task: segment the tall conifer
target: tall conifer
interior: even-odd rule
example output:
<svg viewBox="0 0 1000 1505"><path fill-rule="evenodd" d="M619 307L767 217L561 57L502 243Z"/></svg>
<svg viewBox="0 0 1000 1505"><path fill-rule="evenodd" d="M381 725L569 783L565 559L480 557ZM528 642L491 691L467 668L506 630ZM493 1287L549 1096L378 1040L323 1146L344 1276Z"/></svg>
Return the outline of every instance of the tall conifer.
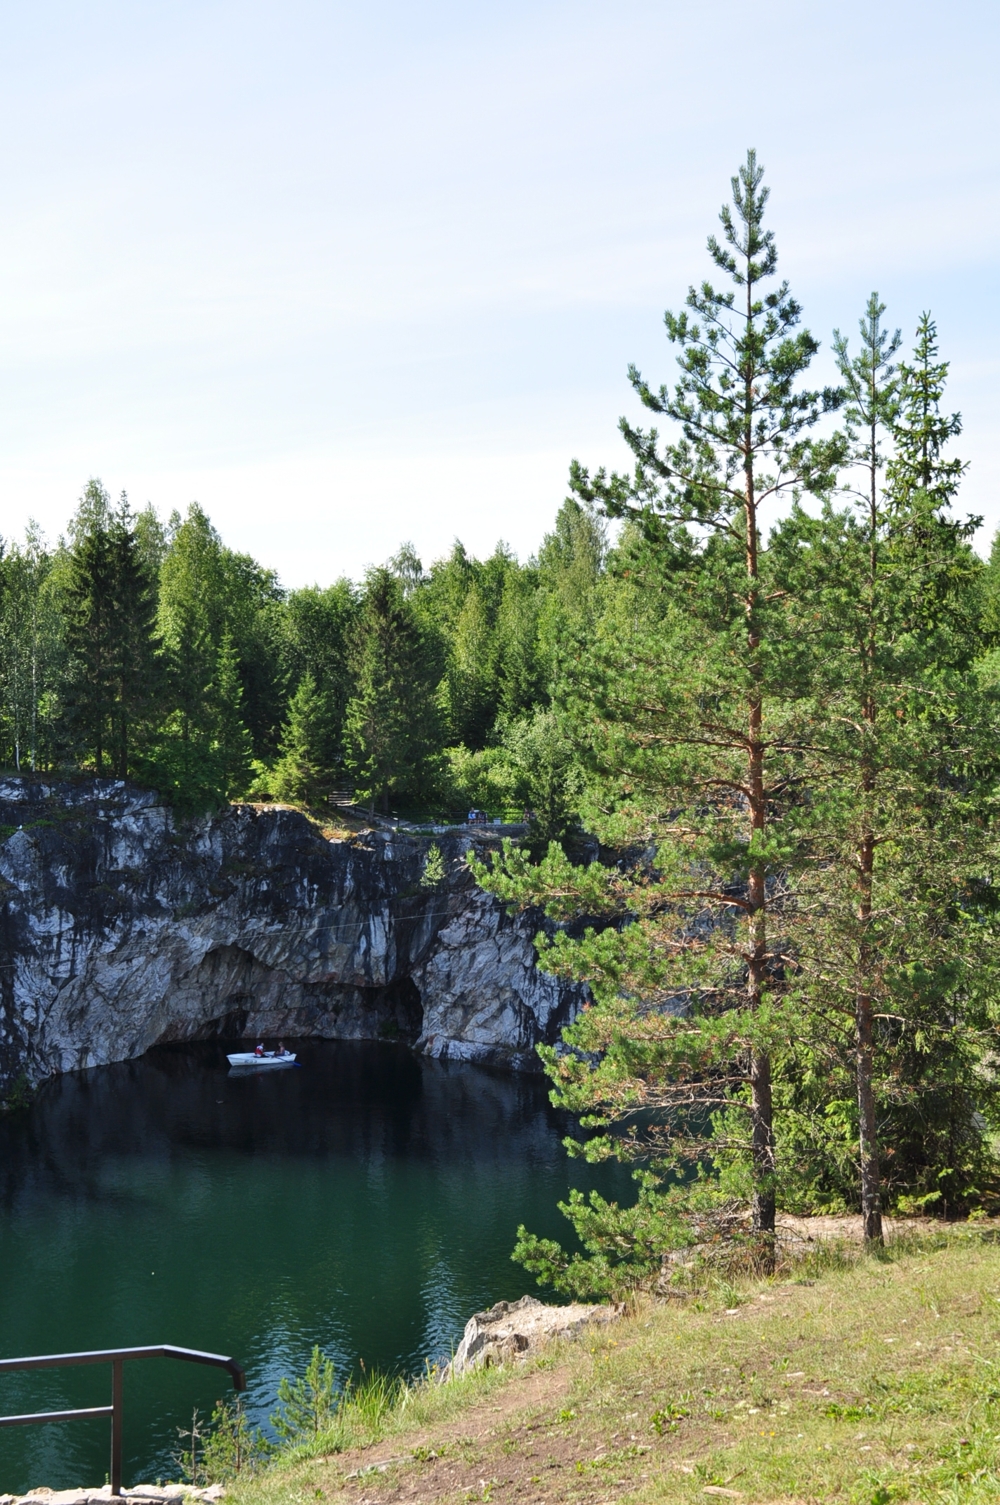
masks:
<svg viewBox="0 0 1000 1505"><path fill-rule="evenodd" d="M115 613L109 644L113 697L110 732L113 769L118 778L127 778L138 738L147 731L158 704L160 682L159 641L155 633L156 607L156 581L138 535L138 520L132 515L124 492L111 522L110 535L115 582Z"/></svg>
<svg viewBox="0 0 1000 1505"><path fill-rule="evenodd" d="M124 492L116 510L99 480L90 481L70 530L72 542L67 599L67 647L70 658L70 682L67 695L80 740L93 757L97 775L103 775L107 761L116 777L127 777L137 729L149 720L155 705L157 678L155 625L155 583L140 547L136 524Z"/></svg>
<svg viewBox="0 0 1000 1505"><path fill-rule="evenodd" d="M811 443L806 432L840 401L838 392L803 390L797 385L819 347L811 334L798 328L801 311L786 282L775 284L777 253L773 232L763 222L768 193L755 152L751 151L732 183L732 204L721 209L722 236L707 240L711 260L731 286L719 288L707 281L689 290L684 311L664 315L668 338L679 347L680 378L675 387L652 388L636 368L630 368L630 383L645 408L673 425L678 437L661 445L659 433L622 419L620 429L636 460L632 475L589 474L574 464L570 482L584 501L598 500L609 516L634 518L654 549L686 551L693 583L690 608L701 620L701 630L723 646L701 679L693 656L685 685L676 682L665 703L653 695L638 717L645 725L637 740L677 749L679 755L661 783L659 797L681 800L689 814L707 799L731 827L727 859L742 875L739 895L723 871L700 897L738 920L743 939L736 945L745 967L741 1008L749 1021L766 1013L764 997L780 976L781 962L768 931L776 891L768 879L775 863L774 802L788 786L786 732L771 696L778 647L768 639L777 619L764 576L761 513L785 493L828 490L840 446ZM766 1248L774 1238L775 1157L770 1054L751 1021L746 1027L753 1224ZM677 528L694 529L685 543ZM628 748L627 731L617 745Z"/></svg>
<svg viewBox="0 0 1000 1505"><path fill-rule="evenodd" d="M72 542L70 579L67 595L67 645L71 660L71 687L68 698L79 742L92 757L97 775L102 777L111 743L111 719L114 694L113 638L116 614L116 575L110 498L99 481L91 479L81 499L71 532Z"/></svg>
<svg viewBox="0 0 1000 1505"><path fill-rule="evenodd" d="M345 726L346 764L360 797L387 814L391 792L404 788L418 788L426 759L434 744L435 712L424 639L397 577L387 568L369 571L361 609L355 627L352 660L356 688L347 707Z"/></svg>
<svg viewBox="0 0 1000 1505"><path fill-rule="evenodd" d="M330 730L331 714L326 696L319 690L312 674L306 671L289 703L287 719L282 731L281 756L274 770L270 786L278 798L309 803L321 799L329 791L333 771L325 755L332 739Z"/></svg>
<svg viewBox="0 0 1000 1505"><path fill-rule="evenodd" d="M847 339L835 330L834 349L847 396L846 421L854 442L851 457L861 468L867 484L859 496L863 510L865 542L863 573L857 582L860 634L857 646L858 686L857 724L860 732L857 840L855 854L857 878L857 979L855 988L856 1074L859 1120L859 1156L864 1239L871 1244L883 1242L878 1139L873 1082L873 997L870 985L873 968L873 881L877 834L875 800L878 769L879 664L879 629L885 619L880 607L880 556L882 549L880 490L886 438L891 435L898 410L898 381L893 359L902 341L899 329L890 336L880 323L886 307L873 291L859 326L862 346L857 357L850 357Z"/></svg>
<svg viewBox="0 0 1000 1505"><path fill-rule="evenodd" d="M940 1068L951 1077L956 1132L949 1178L929 1196L962 1197L961 1156L976 1161L975 1130L959 1121L967 1109L956 988L969 996L970 960L989 928L968 923L987 875L995 709L973 666L982 644L977 617L979 563L967 543L978 520L956 521L948 510L964 465L941 454L944 444L961 427L957 416L937 421L946 366L930 371L934 354L927 315L921 321L914 364L893 365L901 339L882 325L884 306L873 292L860 322L861 350L853 356L839 332L833 341L847 393L846 413L857 482L844 488L853 503L846 513L828 505L817 518L797 510L771 541L776 573L783 580L793 635L810 667L813 733L802 773L811 795L802 823L813 846L813 864L801 874L797 898L805 919L799 937L797 982L831 1021L824 1047L831 1063L813 1120L834 1129L840 1118L836 1067L837 1016L851 1023L851 1065L856 1103L856 1158L864 1238L881 1243L885 1161L898 1186L912 1180L917 1122L929 1138L936 1113L924 1110L942 1086L919 1043L933 1034Z"/></svg>

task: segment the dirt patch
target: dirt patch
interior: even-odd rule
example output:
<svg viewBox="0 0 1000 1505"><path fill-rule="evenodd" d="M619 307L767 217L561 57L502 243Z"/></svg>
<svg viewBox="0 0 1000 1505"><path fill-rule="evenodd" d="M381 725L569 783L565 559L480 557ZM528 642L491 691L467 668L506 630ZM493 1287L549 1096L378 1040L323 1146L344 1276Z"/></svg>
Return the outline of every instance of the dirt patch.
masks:
<svg viewBox="0 0 1000 1505"><path fill-rule="evenodd" d="M451 1421L326 1459L301 1498L328 1498L340 1505L519 1505L601 1505L634 1492L663 1474L688 1483L710 1440L708 1427L688 1421L681 1439L668 1425L662 1437L651 1431L645 1413L626 1413L625 1422L579 1416L570 1396L580 1368L567 1358L514 1376L484 1402L468 1408Z"/></svg>
<svg viewBox="0 0 1000 1505"><path fill-rule="evenodd" d="M398 1502L533 1500L566 1498L558 1478L567 1468L574 1469L580 1444L560 1419L571 1382L570 1366L558 1363L516 1375L486 1401L466 1410L454 1420L406 1435L404 1447L399 1438L387 1439L371 1448L352 1450L328 1461L332 1472L325 1481L328 1491L360 1505L393 1505ZM584 1501L589 1495L576 1492L573 1497Z"/></svg>
<svg viewBox="0 0 1000 1505"><path fill-rule="evenodd" d="M800 1216L779 1213L776 1222L779 1241L791 1245L827 1241L840 1241L858 1243L863 1242L863 1224L860 1215ZM940 1219L924 1218L899 1218L883 1217L883 1230L887 1241L915 1234L925 1235L940 1231L944 1226Z"/></svg>

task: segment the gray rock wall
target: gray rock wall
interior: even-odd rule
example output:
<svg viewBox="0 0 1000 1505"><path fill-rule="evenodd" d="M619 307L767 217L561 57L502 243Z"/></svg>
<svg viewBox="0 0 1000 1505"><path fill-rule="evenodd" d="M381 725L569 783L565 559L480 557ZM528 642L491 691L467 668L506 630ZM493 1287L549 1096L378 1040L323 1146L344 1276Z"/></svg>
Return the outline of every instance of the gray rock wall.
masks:
<svg viewBox="0 0 1000 1505"><path fill-rule="evenodd" d="M286 809L240 806L194 821L178 821L154 794L113 780L50 784L10 779L0 782L0 943L0 1086L24 1072L31 1079L135 1057L159 1042L211 1037L401 1038L425 1053L533 1069L535 1043L554 1040L579 1003L578 991L536 971L532 943L538 916L510 917L475 885L464 864L468 836L438 837L447 873L434 888L421 886L427 840L374 832L344 841L328 841L304 816Z"/></svg>

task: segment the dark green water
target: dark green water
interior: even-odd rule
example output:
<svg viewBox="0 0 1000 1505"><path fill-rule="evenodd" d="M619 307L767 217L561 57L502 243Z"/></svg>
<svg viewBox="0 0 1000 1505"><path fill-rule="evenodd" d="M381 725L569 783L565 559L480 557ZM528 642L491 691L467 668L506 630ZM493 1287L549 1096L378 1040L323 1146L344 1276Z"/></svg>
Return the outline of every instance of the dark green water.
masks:
<svg viewBox="0 0 1000 1505"><path fill-rule="evenodd" d="M554 1207L571 1183L629 1197L628 1178L569 1162L560 1144L568 1123L548 1106L544 1082L461 1064L425 1061L391 1045L309 1041L299 1044L301 1068L230 1076L220 1046L157 1050L141 1060L59 1079L47 1085L26 1113L0 1122L0 1357L164 1342L231 1354L245 1364L254 1419L266 1422L281 1375L300 1372L317 1341L335 1360L342 1376L364 1363L412 1373L449 1351L472 1311L535 1288L509 1256L518 1222L563 1239L569 1228ZM197 1404L205 1413L229 1383L224 1373L160 1359L125 1365L125 1483L176 1475L177 1431ZM0 1430L0 1491L101 1483L108 1469L108 1422L101 1419ZM108 1403L111 1371L101 1368L0 1376L0 1414Z"/></svg>

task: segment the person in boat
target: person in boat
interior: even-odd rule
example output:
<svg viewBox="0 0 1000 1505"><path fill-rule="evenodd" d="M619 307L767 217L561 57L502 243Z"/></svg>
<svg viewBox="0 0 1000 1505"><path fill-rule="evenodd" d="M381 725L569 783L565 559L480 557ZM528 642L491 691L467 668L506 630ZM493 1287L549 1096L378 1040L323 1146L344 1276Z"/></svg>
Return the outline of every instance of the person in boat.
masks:
<svg viewBox="0 0 1000 1505"><path fill-rule="evenodd" d="M275 1053L277 1057L284 1057L287 1053L284 1046L283 1041L279 1041L277 1049Z"/></svg>
<svg viewBox="0 0 1000 1505"><path fill-rule="evenodd" d="M254 1055L258 1057L263 1057L264 1053L263 1042L258 1042L255 1048Z"/></svg>

